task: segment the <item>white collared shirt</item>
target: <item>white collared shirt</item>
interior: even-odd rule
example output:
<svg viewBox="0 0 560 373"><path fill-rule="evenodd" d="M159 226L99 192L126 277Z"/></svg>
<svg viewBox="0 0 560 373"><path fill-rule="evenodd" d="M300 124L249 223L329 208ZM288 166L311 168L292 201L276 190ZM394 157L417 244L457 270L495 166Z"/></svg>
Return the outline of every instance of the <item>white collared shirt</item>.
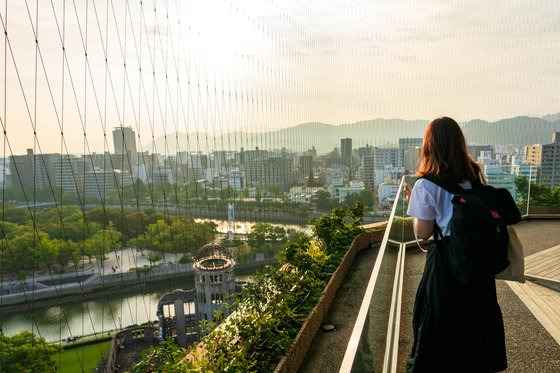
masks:
<svg viewBox="0 0 560 373"><path fill-rule="evenodd" d="M449 236L450 232L449 223L451 219L453 209L451 201L454 195L446 191L437 185L430 181L425 179L418 179L415 184L411 194L408 206L407 214L415 218L425 220L435 220L442 232L443 236ZM470 180L459 185L466 189L472 188Z"/></svg>

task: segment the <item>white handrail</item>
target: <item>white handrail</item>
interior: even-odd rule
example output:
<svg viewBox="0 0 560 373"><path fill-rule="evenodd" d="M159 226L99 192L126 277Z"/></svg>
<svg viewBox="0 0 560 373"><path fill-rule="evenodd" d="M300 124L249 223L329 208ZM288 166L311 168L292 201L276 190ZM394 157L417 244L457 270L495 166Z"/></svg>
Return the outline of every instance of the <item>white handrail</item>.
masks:
<svg viewBox="0 0 560 373"><path fill-rule="evenodd" d="M340 372L351 372L364 327L371 302L376 283L380 270L389 238L391 227L396 211L398 203L396 199L393 205L388 224L386 228L382 242L366 290L347 348L341 365ZM397 193L397 197L402 194L405 177L404 175L401 179Z"/></svg>

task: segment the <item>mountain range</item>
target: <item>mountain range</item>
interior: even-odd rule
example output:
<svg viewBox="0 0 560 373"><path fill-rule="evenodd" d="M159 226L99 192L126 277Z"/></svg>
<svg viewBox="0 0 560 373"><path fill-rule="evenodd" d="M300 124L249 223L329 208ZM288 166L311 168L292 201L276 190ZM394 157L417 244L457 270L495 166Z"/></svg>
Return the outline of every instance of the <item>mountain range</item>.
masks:
<svg viewBox="0 0 560 373"><path fill-rule="evenodd" d="M238 131L214 135L203 133L181 133L158 137L143 149L163 154L174 154L178 151L203 152L218 150L238 150L242 147L246 149L280 149L284 147L291 151L306 151L314 145L320 155L339 147L341 138L353 138L353 148L367 145L380 146L395 146L400 138L411 138L423 136L427 120L378 119L337 125L315 122L305 123L274 131L254 133ZM522 116L492 122L476 119L460 124L470 145L503 145L512 144L518 146L551 142L552 132L560 130L560 113L543 116L542 118Z"/></svg>

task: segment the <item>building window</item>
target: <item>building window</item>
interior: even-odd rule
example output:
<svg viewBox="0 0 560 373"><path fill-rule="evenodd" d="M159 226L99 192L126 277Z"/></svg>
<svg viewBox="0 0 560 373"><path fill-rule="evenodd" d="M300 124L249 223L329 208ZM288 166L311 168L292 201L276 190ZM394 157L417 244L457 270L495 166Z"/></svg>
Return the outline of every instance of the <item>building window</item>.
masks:
<svg viewBox="0 0 560 373"><path fill-rule="evenodd" d="M221 293L217 294L212 294L212 304L215 305L219 305L223 303L224 299L224 295Z"/></svg>

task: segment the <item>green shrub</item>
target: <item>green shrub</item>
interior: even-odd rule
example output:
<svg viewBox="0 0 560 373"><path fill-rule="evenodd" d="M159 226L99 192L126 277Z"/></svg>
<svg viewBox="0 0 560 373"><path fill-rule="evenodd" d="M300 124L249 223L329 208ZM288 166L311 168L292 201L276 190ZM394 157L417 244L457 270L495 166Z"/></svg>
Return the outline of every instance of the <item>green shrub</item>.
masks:
<svg viewBox="0 0 560 373"><path fill-rule="evenodd" d="M153 349L145 355L141 363L135 366L134 372L176 371L247 372L272 372L279 361L280 357L288 352L303 322L316 303L331 275L338 265L355 236L364 231L361 226L363 211L363 204L359 203L350 208L336 208L329 214L324 215L314 223L314 237L297 236L295 240L289 240L280 255L281 268L268 267L264 272L256 275L253 282L249 284L237 295L231 307L234 312L215 330L213 323L202 323L201 328L204 336L199 346L203 346L203 352L197 351L197 345L186 351L172 347L170 342L166 342L162 347ZM189 358L178 363L180 357L188 354Z"/></svg>

